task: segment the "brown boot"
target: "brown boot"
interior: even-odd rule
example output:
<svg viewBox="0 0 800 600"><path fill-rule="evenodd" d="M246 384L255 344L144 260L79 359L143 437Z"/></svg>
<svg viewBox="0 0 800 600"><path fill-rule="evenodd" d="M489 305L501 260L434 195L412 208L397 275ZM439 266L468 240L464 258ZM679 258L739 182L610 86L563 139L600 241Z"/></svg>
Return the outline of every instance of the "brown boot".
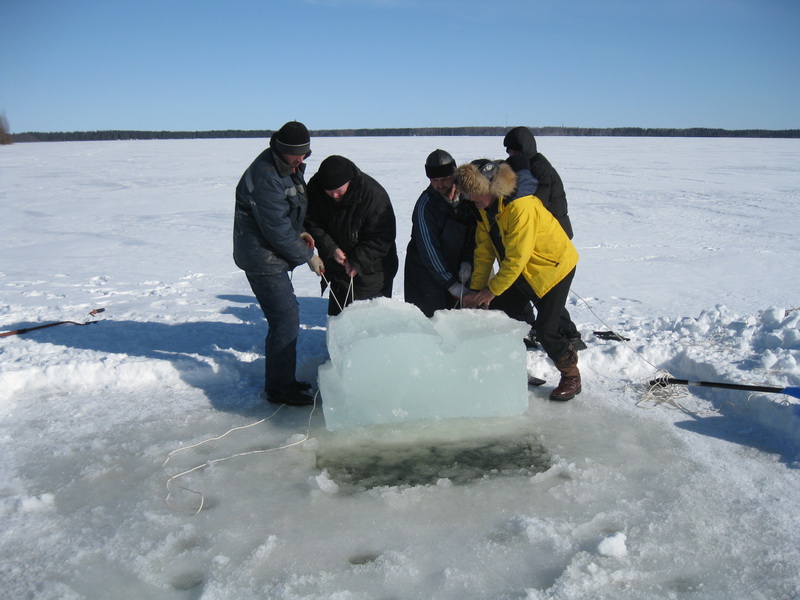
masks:
<svg viewBox="0 0 800 600"><path fill-rule="evenodd" d="M581 392L581 379L579 375L577 376L562 376L559 384L551 393L549 397L551 400L566 401L571 399Z"/></svg>
<svg viewBox="0 0 800 600"><path fill-rule="evenodd" d="M551 393L549 397L551 400L566 401L571 399L581 392L582 387L580 373L577 366L578 358L577 353L572 350L556 362L556 366L561 374L561 379L559 384Z"/></svg>

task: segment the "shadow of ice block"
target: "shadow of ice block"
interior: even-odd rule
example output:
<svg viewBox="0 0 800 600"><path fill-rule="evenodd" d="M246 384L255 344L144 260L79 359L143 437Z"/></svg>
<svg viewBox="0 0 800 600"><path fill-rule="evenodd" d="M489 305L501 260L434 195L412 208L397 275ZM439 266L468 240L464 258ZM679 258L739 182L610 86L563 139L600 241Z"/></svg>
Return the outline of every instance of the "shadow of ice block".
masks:
<svg viewBox="0 0 800 600"><path fill-rule="evenodd" d="M519 415L528 408L526 351L523 340L529 328L499 311L467 310L438 311L430 320L415 306L401 301L381 298L352 304L339 315L328 320L327 341L330 360L319 367L319 384L327 430L332 431L416 420L431 420L464 417L490 417Z"/></svg>

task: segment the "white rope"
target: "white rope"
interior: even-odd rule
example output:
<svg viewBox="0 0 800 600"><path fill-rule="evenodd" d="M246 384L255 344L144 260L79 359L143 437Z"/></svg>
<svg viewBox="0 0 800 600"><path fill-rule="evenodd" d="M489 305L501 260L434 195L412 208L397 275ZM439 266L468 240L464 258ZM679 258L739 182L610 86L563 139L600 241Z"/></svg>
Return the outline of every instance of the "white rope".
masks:
<svg viewBox="0 0 800 600"><path fill-rule="evenodd" d="M354 278L355 277L351 276L347 292L345 298L344 306L347 306L350 302L355 301L354 282Z"/></svg>
<svg viewBox="0 0 800 600"><path fill-rule="evenodd" d="M455 301L453 308L454 309L462 308L463 306L463 299L465 286L462 284L459 294L459 296Z"/></svg>
<svg viewBox="0 0 800 600"><path fill-rule="evenodd" d="M600 317L594 311L590 306L587 301L573 290L569 291L582 301L586 307L604 327L613 334L617 336L618 340L626 346L635 354L654 369L659 372L659 368L654 364L645 358L644 356L631 346L626 339L615 331Z"/></svg>
<svg viewBox="0 0 800 600"><path fill-rule="evenodd" d="M648 378L640 383L627 385L625 389L636 388L641 397L636 403L636 407L648 409L669 406L688 414L697 415L718 414L728 404L743 412L750 410L750 404L753 393L748 396L746 406L742 407L738 404L729 400L724 402L717 409L700 411L693 411L680 404L679 399L689 397L690 393L686 385L666 383L668 379L676 377L667 370L659 368L643 356L618 334L595 313L589 305L587 301L574 291L570 291L581 300L586 307L595 317L602 324L642 360L653 368L656 372L655 376ZM720 347L725 346L719 341L713 344L692 344L684 342L684 346L714 345ZM712 340L722 340L722 333L717 333L712 336Z"/></svg>
<svg viewBox="0 0 800 600"><path fill-rule="evenodd" d="M638 408L651 409L666 406L671 406L683 412L688 413L692 412L683 406L678 400L689 395L687 386L672 384L667 384L667 380L674 376L666 370L662 369L657 371L655 377L629 387L637 388L642 397L635 403Z"/></svg>
<svg viewBox="0 0 800 600"><path fill-rule="evenodd" d="M354 287L354 278L350 276L350 280L347 292L345 297L344 304L341 303L334 292L329 280L325 277L324 272L320 274L322 278L325 282L329 290L330 295L334 300L339 308L339 312L343 311L348 304L350 300L355 300Z"/></svg>
<svg viewBox="0 0 800 600"><path fill-rule="evenodd" d="M664 384L668 378L675 377L666 370L661 369L648 360L610 326L594 311L586 300L573 290L570 290L585 306L604 327L613 334L628 348L643 361L649 365L656 371L656 375L639 384L627 385L626 389L632 387L639 387L642 397L635 405L640 408L654 408L668 405L687 413L691 412L679 403L677 399L688 395L688 389L684 386L668 385Z"/></svg>
<svg viewBox="0 0 800 600"><path fill-rule="evenodd" d="M233 432L256 426L265 422L275 416L285 405L278 406L269 416L248 425L234 427L221 435L207 439L195 444L177 449L169 453L162 466L165 474L169 477L166 484L168 494L166 498L167 505L174 509L194 516L200 513L204 507L204 497L202 493L182 485L176 484L179 488L199 497L199 507L193 511L188 511L171 503L173 482L191 473L237 457L268 453L289 448L303 443L309 439L311 424L311 420L316 409L317 398L319 390L315 395L305 434L302 439L277 447L237 453L229 456L205 462L182 472L170 476L166 469L167 464L175 454L199 447L207 443L220 440Z"/></svg>

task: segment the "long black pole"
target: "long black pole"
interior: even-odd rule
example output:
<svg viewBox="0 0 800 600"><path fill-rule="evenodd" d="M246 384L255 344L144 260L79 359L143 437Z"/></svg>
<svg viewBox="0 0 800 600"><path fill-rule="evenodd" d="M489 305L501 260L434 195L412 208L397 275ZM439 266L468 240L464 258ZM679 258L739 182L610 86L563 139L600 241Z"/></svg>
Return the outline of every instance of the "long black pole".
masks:
<svg viewBox="0 0 800 600"><path fill-rule="evenodd" d="M757 392L780 393L786 394L795 397L800 397L800 387L778 387L738 384L718 382L698 381L683 379L668 377L670 378L655 379L650 381L648 385L665 387L666 385L677 384L692 386L715 387L719 388L741 390Z"/></svg>
<svg viewBox="0 0 800 600"><path fill-rule="evenodd" d="M21 334L40 329L66 324L70 324L82 326L96 323L99 321L89 321L81 323L73 321L60 321L51 323L5 332L0 333L0 337L4 337ZM93 316L106 310L103 308L91 310L89 314Z"/></svg>

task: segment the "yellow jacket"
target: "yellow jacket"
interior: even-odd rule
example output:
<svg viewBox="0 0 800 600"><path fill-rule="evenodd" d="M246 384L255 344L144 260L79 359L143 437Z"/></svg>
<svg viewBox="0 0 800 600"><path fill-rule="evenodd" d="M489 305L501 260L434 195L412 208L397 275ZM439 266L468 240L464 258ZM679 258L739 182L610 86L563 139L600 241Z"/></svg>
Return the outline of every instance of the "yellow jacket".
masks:
<svg viewBox="0 0 800 600"><path fill-rule="evenodd" d="M558 222L536 196L528 195L506 203L503 197L497 199L498 209L496 219L503 245L502 249L495 248L490 235L490 220L485 210L480 210L480 219L476 232L476 248L474 254L474 266L470 287L478 290L487 286L496 297L506 290L522 275L539 298L544 296L575 267L578 261L578 252ZM499 261L500 266L497 275L490 277L495 260Z"/></svg>

